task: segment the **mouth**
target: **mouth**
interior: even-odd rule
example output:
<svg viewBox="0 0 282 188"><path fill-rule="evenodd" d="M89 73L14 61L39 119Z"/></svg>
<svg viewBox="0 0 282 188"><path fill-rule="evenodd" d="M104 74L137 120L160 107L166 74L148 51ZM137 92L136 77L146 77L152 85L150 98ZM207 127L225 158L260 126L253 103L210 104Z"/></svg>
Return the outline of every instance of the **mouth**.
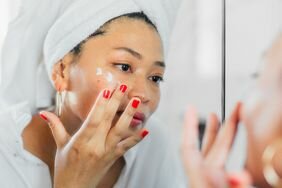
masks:
<svg viewBox="0 0 282 188"><path fill-rule="evenodd" d="M144 123L146 119L146 117L144 113L136 112L134 115L132 120L130 124L130 127L135 128L139 126L140 125L144 124ZM118 111L117 114L119 116L121 116L124 111Z"/></svg>
<svg viewBox="0 0 282 188"><path fill-rule="evenodd" d="M139 125L144 124L145 120L145 115L142 113L138 112L137 111L134 115L132 120L130 126L134 128L138 126Z"/></svg>

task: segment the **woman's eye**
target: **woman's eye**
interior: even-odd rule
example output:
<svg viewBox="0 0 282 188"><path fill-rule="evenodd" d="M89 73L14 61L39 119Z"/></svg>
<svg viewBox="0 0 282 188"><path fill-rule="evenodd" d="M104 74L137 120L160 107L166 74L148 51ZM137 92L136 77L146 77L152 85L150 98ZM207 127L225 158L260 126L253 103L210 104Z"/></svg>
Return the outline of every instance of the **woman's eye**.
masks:
<svg viewBox="0 0 282 188"><path fill-rule="evenodd" d="M149 79L157 84L158 84L163 81L163 78L159 76L153 76L149 78Z"/></svg>
<svg viewBox="0 0 282 188"><path fill-rule="evenodd" d="M128 72L131 71L131 66L127 64L115 64L116 67L120 69L120 70L124 72Z"/></svg>

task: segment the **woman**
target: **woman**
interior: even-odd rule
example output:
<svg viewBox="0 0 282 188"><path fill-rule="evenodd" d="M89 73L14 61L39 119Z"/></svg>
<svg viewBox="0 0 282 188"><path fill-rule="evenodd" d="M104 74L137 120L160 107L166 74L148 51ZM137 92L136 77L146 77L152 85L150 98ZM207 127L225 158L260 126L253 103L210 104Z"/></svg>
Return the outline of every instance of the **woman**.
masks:
<svg viewBox="0 0 282 188"><path fill-rule="evenodd" d="M218 121L214 115L211 116L210 121L207 127L206 134L203 145L202 151L198 150L196 141L197 139L197 122L195 110L191 108L187 113L186 130L186 134L183 146L183 157L186 168L186 172L189 177L191 187L214 187L218 188L227 186L232 187L250 187L252 180L254 186L263 188L274 187L282 187L282 168L281 164L282 140L282 62L282 57L281 53L282 47L282 35L280 34L279 38L275 41L273 45L267 52L265 57L266 65L262 72L256 85L256 89L251 92L242 108L238 104L222 129L218 132ZM224 170L225 162L234 137L239 119L241 119L247 131L248 142L246 165L246 170L237 174L227 174ZM195 159L192 164L191 157Z"/></svg>
<svg viewBox="0 0 282 188"><path fill-rule="evenodd" d="M173 165L168 162L169 158L167 147L162 131L155 127L150 129L152 139L146 138L148 142L140 143L150 132L144 127L148 119L157 108L160 97L160 90L159 85L162 80L165 69L164 54L166 47L166 31L169 27L165 18L169 14L165 9L171 5L162 1L151 2L130 0L97 2L90 0L82 1L65 1L35 2L24 5L22 13L32 14L26 9L32 7L33 13L40 12L39 17L28 21L27 17L18 18L12 25L11 31L4 47L7 52L15 41L15 36L29 37L34 40L21 40L30 42L31 51L23 55L24 48L18 48L18 58L14 58L16 54L4 56L4 70L10 70L15 74L11 74L10 79L18 82L4 82L4 88L1 92L3 108L8 108L1 115L1 123L5 135L1 141L1 175L3 179L0 187L8 187L11 183L13 187L77 187L81 188L96 187L182 187L181 180L173 176L178 173ZM39 107L49 107L53 93L47 85L49 77L53 87L57 92L57 114L44 110L37 114ZM34 68L40 59L41 50L44 51L44 61L47 71L47 78L44 66L39 65L39 73L33 74L38 67ZM28 23L28 27L33 27L36 32L29 28L21 35L15 35L21 32L22 26L15 31L20 22ZM42 11L52 11L47 20L41 19ZM152 17L149 17L140 10L146 12ZM32 117L26 111L32 111ZM16 145L13 140L21 143ZM17 62L10 66L10 62ZM19 61L26 63L19 65Z"/></svg>

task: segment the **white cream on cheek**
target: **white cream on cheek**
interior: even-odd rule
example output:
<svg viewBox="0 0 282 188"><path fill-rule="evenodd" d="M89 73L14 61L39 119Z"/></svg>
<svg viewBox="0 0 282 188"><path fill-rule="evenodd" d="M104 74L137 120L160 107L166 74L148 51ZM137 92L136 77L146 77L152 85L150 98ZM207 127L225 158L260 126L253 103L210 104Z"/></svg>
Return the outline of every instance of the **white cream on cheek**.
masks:
<svg viewBox="0 0 282 188"><path fill-rule="evenodd" d="M99 67L96 70L96 75L100 77L101 77L102 80L106 81L105 89L106 88L113 88L117 86L117 85L121 83L120 81L116 79L114 75L109 71L103 69Z"/></svg>
<svg viewBox="0 0 282 188"><path fill-rule="evenodd" d="M101 68L97 68L96 71L96 75L98 76L103 74L103 72Z"/></svg>
<svg viewBox="0 0 282 188"><path fill-rule="evenodd" d="M70 76L73 78L80 78L78 79L73 79L73 80L75 87L73 90L75 90L79 89L78 86L80 87L87 84L85 77L82 75L86 74L80 69L74 68L70 70ZM78 94L74 91L71 90L67 92L67 99L70 106L78 106L80 102ZM78 83L75 82L79 81L78 82ZM75 63L77 63L76 61Z"/></svg>
<svg viewBox="0 0 282 188"><path fill-rule="evenodd" d="M108 71L106 78L109 83L113 81L113 74L109 72Z"/></svg>

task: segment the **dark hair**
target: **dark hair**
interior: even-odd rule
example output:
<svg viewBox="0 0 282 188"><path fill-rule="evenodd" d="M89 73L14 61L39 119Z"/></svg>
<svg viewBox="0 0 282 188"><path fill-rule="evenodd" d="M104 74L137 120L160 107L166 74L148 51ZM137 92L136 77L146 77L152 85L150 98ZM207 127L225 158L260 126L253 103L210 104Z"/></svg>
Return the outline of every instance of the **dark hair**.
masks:
<svg viewBox="0 0 282 188"><path fill-rule="evenodd" d="M111 19L105 23L98 29L93 33L90 35L84 40L74 47L70 52L77 56L80 54L84 43L91 38L99 35L103 35L106 32L105 27L109 25L109 24L115 20L119 19L120 18L127 18L141 20L145 22L146 23L151 26L158 32L156 25L152 22L144 12L132 12L134 13L129 13L121 15L122 16L115 17Z"/></svg>

